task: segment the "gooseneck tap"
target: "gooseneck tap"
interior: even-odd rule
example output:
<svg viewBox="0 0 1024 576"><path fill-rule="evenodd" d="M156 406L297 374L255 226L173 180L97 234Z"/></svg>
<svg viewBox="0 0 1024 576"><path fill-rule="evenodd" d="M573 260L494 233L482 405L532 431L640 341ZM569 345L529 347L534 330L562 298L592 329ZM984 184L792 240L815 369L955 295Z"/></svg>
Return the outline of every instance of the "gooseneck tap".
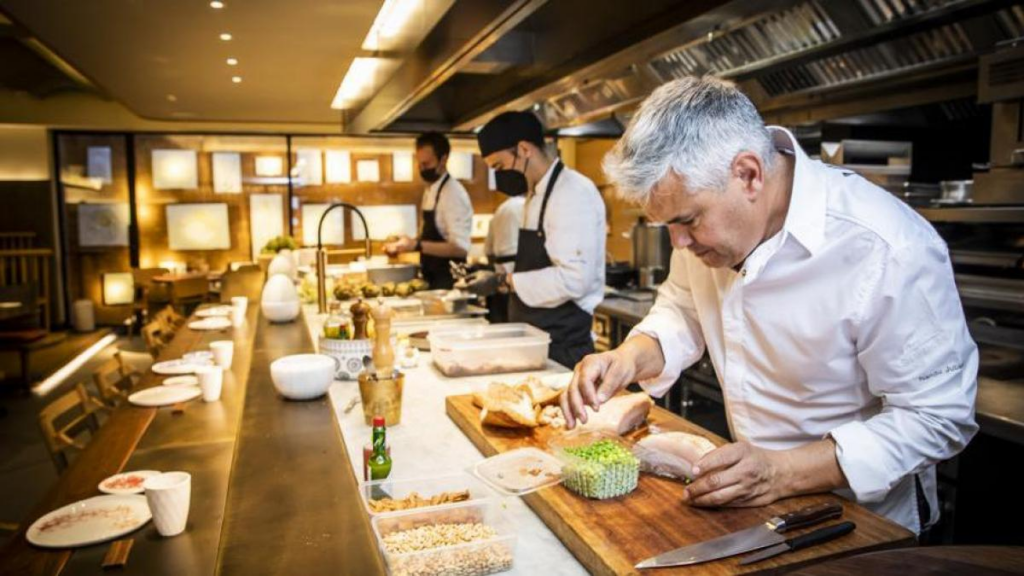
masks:
<svg viewBox="0 0 1024 576"><path fill-rule="evenodd" d="M365 241L365 256L368 261L371 256L371 245L369 229L364 216L356 206L343 202L338 202L330 205L322 214L317 227L317 245L316 262L318 311L321 315L326 312L327 299L326 284L327 251L322 246L322 228L327 215L334 209L343 207L352 210L360 219L363 225Z"/></svg>

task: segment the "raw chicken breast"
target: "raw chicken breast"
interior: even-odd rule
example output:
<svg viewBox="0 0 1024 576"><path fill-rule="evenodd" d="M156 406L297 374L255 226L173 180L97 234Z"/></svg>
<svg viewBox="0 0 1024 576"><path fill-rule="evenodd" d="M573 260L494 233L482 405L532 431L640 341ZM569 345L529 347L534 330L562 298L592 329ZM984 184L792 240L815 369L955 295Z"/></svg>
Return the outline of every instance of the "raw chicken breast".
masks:
<svg viewBox="0 0 1024 576"><path fill-rule="evenodd" d="M593 412L588 406L587 410L588 421L578 427L583 430L602 430L618 435L622 435L640 426L646 420L654 401L645 393L640 392L616 396L600 406L600 412Z"/></svg>
<svg viewBox="0 0 1024 576"><path fill-rule="evenodd" d="M682 432L666 432L647 436L639 441L635 447L634 452L641 461L641 470L659 475L681 479L692 479L692 467L703 456L717 447L704 437Z"/></svg>

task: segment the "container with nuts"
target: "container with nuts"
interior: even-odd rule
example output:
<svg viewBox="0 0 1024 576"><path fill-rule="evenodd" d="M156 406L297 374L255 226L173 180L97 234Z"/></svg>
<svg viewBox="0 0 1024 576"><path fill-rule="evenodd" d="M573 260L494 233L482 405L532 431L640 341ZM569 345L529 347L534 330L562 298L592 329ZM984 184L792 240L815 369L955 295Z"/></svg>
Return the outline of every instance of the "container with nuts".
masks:
<svg viewBox="0 0 1024 576"><path fill-rule="evenodd" d="M462 576L478 576L506 571L513 567L516 536L509 522L500 511L499 502L489 499L469 501L438 508L414 510L376 515L372 521L373 528L392 575L413 576L443 575Z"/></svg>

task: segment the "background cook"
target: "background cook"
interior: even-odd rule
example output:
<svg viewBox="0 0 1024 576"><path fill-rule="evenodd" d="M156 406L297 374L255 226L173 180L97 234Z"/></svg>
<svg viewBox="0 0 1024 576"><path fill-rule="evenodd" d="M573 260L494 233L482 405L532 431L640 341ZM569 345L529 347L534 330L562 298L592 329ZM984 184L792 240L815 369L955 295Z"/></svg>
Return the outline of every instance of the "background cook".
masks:
<svg viewBox="0 0 1024 576"><path fill-rule="evenodd" d="M478 134L478 143L485 162L495 171L496 188L511 196L527 194L524 220L519 235L513 274L485 272L476 273L469 281L469 290L486 295L500 289L510 291L509 321L525 322L547 331L552 337L548 357L569 368L594 349L591 333L593 310L604 297L605 204L592 181L546 152L541 122L532 114L524 112L506 112L489 121Z"/></svg>
<svg viewBox="0 0 1024 576"><path fill-rule="evenodd" d="M416 138L416 157L421 178L429 184L424 192L421 204L422 214L422 226L419 239L415 239L405 236L385 245L384 249L390 255L419 250L422 275L432 289L449 289L455 284L450 269L451 262L465 262L470 247L473 211L469 194L460 182L447 172L446 165L450 152L450 141L440 133L428 132Z"/></svg>
<svg viewBox="0 0 1024 576"><path fill-rule="evenodd" d="M935 464L960 452L977 430L974 414L978 352L965 323L946 246L932 227L903 202L857 175L810 159L787 130L766 127L751 101L732 85L716 79L686 78L661 86L644 102L620 141L605 159L605 170L624 196L642 205L652 220L668 223L674 248L670 272L651 311L617 350L587 357L578 367L562 403L570 427L576 417L585 421L584 403L596 407L626 384L638 380L651 395L664 395L685 368L697 361L707 347L721 384L734 443L708 453L693 468L699 478L687 488L687 498L695 505L760 506L791 495L836 490L918 533L938 518Z"/></svg>

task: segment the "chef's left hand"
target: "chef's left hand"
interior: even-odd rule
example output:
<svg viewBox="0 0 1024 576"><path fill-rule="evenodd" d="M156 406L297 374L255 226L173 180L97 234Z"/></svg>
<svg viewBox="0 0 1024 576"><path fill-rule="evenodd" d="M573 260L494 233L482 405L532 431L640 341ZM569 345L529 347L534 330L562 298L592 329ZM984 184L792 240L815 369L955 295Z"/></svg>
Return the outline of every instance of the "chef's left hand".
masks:
<svg viewBox="0 0 1024 576"><path fill-rule="evenodd" d="M695 465L693 471L696 478L686 489L683 501L696 506L717 507L721 506L742 507L751 507L767 505L786 496L783 487L784 478L782 452L757 448L744 441L720 447L704 455Z"/></svg>

